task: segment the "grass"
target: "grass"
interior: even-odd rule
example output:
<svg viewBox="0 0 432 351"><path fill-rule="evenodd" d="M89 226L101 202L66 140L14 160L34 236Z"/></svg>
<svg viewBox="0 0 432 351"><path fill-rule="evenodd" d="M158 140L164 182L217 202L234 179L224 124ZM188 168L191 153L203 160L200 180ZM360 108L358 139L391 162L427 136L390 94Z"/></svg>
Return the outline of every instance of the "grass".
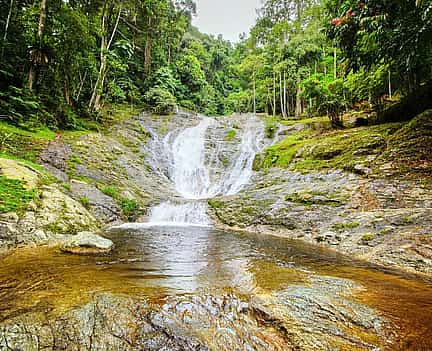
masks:
<svg viewBox="0 0 432 351"><path fill-rule="evenodd" d="M106 195L115 199L118 198L118 189L114 187L108 186L109 187L104 187L101 191Z"/></svg>
<svg viewBox="0 0 432 351"><path fill-rule="evenodd" d="M138 202L136 200L125 198L121 198L119 202L120 208L121 208L124 215L128 217L129 217L135 213L139 208L140 207Z"/></svg>
<svg viewBox="0 0 432 351"><path fill-rule="evenodd" d="M236 134L236 130L232 129L230 129L227 133L225 139L225 141L231 141L235 138Z"/></svg>
<svg viewBox="0 0 432 351"><path fill-rule="evenodd" d="M18 180L9 179L0 175L0 213L11 212L19 212L25 209L25 208L31 200L33 200L35 194L34 191L30 191L26 190L22 182Z"/></svg>
<svg viewBox="0 0 432 351"><path fill-rule="evenodd" d="M87 209L89 209L90 205L90 199L86 196L81 196L79 199L80 203Z"/></svg>
<svg viewBox="0 0 432 351"><path fill-rule="evenodd" d="M0 134L6 134L6 133L18 135L38 139L53 140L57 134L53 131L46 127L33 130L25 130L15 126L2 121L0 124Z"/></svg>

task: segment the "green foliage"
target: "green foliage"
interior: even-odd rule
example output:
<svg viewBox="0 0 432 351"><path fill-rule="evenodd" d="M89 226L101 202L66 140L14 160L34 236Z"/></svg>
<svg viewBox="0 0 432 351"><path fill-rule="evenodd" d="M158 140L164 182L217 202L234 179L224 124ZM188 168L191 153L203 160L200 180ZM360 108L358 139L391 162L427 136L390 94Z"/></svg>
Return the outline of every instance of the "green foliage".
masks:
<svg viewBox="0 0 432 351"><path fill-rule="evenodd" d="M230 129L227 133L226 138L225 136L225 141L231 141L235 138L236 134L236 130L232 129Z"/></svg>
<svg viewBox="0 0 432 351"><path fill-rule="evenodd" d="M171 113L175 111L176 105L176 99L169 91L162 88L152 88L145 94L145 99L147 103L151 108L153 112L157 114L166 115Z"/></svg>
<svg viewBox="0 0 432 351"><path fill-rule="evenodd" d="M119 203L120 207L122 210L124 215L130 218L132 215L138 211L140 207L138 202L136 200L125 198L121 198Z"/></svg>
<svg viewBox="0 0 432 351"><path fill-rule="evenodd" d="M427 67L432 58L432 18L430 14L432 10L432 4L431 0L419 1L389 1L385 2L377 0L362 2L355 0L344 1L338 0L326 0L326 4L329 14L333 19L328 26L328 32L330 37L336 40L348 61L350 68L357 70L362 67L368 69L383 63L390 64L408 85L419 84L421 80L426 81L432 79L432 72ZM418 75L417 83L413 75Z"/></svg>
<svg viewBox="0 0 432 351"><path fill-rule="evenodd" d="M115 199L118 198L118 190L117 188L108 186L108 187L103 188L102 191L105 195L109 196Z"/></svg>
<svg viewBox="0 0 432 351"><path fill-rule="evenodd" d="M254 165L254 169L260 169L273 167L290 168L302 172L308 172L316 170L331 169L339 168L348 171L355 172L354 165L365 162L365 155L380 153L384 150L387 141L402 125L398 123L392 123L377 126L357 128L322 133L321 131L315 133L310 130L294 133L288 136L282 141L269 147L265 150L263 155L257 156Z"/></svg>
<svg viewBox="0 0 432 351"><path fill-rule="evenodd" d="M91 208L90 207L90 199L86 196L81 196L79 199L80 203L87 209Z"/></svg>
<svg viewBox="0 0 432 351"><path fill-rule="evenodd" d="M34 197L34 192L26 190L21 181L17 180L9 179L3 176L0 176L0 213L9 212L17 212L24 210L27 205Z"/></svg>
<svg viewBox="0 0 432 351"><path fill-rule="evenodd" d="M274 138L278 127L277 120L273 118L267 118L265 122L265 134L266 138L270 138L270 139Z"/></svg>

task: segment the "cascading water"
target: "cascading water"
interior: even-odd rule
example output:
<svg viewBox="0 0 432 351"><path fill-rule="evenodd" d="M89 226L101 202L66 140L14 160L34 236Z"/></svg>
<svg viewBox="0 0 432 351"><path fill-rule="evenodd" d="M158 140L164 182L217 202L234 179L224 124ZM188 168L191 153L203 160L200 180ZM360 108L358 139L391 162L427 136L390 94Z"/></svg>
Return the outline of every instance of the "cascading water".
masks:
<svg viewBox="0 0 432 351"><path fill-rule="evenodd" d="M239 131L238 142L227 142L221 132L226 133L227 129L223 122L210 118L202 118L198 125L169 133L164 139L154 138L151 155L149 161L155 170L169 178L177 195L171 200L163 203L151 209L149 219L148 226L209 226L211 223L207 215L207 200L220 195L233 195L239 192L249 181L252 175L252 165L256 154L262 150L264 142L264 125L257 117L249 116L242 120L242 127ZM220 157L223 152L230 154L230 160L221 161ZM230 144L230 151L225 149Z"/></svg>

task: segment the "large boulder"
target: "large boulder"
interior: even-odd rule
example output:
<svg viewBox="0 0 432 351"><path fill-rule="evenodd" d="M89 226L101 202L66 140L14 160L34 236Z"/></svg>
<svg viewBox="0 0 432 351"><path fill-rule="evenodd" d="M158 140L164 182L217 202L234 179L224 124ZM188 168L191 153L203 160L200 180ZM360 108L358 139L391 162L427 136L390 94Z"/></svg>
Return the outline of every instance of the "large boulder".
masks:
<svg viewBox="0 0 432 351"><path fill-rule="evenodd" d="M114 246L113 242L109 240L91 232L81 232L74 236L69 238L63 243L61 247L61 251L68 253L83 255L92 255L105 254L110 252Z"/></svg>

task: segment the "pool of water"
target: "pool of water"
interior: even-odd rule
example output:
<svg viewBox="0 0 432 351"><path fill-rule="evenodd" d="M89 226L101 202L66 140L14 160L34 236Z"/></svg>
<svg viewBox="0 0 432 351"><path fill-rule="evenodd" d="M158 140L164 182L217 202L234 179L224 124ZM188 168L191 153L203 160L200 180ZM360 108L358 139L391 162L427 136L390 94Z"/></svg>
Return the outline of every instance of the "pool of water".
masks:
<svg viewBox="0 0 432 351"><path fill-rule="evenodd" d="M115 242L115 249L110 255L99 257L65 255L55 248L38 247L18 250L2 259L0 263L0 320L3 321L23 313L40 309L50 309L56 314L84 303L97 293L105 292L144 296L154 301L162 301L171 295L179 295L232 292L242 296L252 295L256 293L280 291L294 284L307 284L310 276L323 275L349 279L362 285L364 289L356 294L355 299L375 309L393 324L397 333L395 349L406 350L432 350L432 283L428 279L388 270L346 257L326 249L287 239L215 230L210 228L186 227L182 228L155 228L117 229L105 234Z"/></svg>

